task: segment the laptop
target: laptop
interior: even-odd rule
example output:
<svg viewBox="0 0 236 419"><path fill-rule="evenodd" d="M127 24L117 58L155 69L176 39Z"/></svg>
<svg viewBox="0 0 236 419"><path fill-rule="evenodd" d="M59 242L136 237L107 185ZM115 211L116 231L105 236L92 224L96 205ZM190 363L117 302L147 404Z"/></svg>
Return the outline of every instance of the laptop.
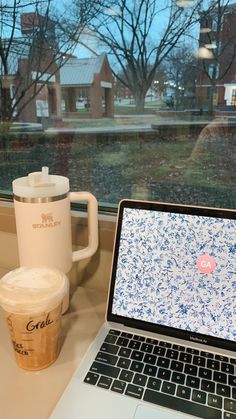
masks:
<svg viewBox="0 0 236 419"><path fill-rule="evenodd" d="M207 208L164 203L123 200L119 206L117 228L115 241L106 320L51 415L51 419L177 419L183 418L236 419L236 413L236 211L232 210Z"/></svg>

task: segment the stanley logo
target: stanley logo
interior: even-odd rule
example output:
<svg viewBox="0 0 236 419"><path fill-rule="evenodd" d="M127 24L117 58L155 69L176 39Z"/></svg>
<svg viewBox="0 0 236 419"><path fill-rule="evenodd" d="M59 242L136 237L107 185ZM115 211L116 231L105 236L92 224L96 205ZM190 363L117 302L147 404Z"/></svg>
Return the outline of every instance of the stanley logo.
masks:
<svg viewBox="0 0 236 419"><path fill-rule="evenodd" d="M54 221L53 213L51 212L49 213L41 213L41 223L33 224L32 225L33 228L51 228L56 227L61 225L61 221Z"/></svg>

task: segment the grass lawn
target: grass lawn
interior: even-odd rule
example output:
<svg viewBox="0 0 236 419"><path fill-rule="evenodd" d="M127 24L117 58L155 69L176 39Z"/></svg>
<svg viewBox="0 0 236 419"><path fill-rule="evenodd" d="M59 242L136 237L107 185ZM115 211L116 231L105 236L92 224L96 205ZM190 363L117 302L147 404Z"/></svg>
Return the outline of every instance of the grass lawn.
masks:
<svg viewBox="0 0 236 419"><path fill-rule="evenodd" d="M131 183L138 184L165 181L186 182L190 184L196 183L200 185L204 183L207 176L209 185L212 181L215 186L215 172L205 161L204 168L204 177L203 174L203 167L193 163L190 159L191 154L194 148L195 142L191 141L169 142L162 141L156 143L150 142L126 144L122 144L119 150L114 150L110 147L96 155L96 160L101 166L110 168L120 166L123 174Z"/></svg>
<svg viewBox="0 0 236 419"><path fill-rule="evenodd" d="M135 126L145 126L149 125L151 128L151 124L156 123L160 120L156 115L152 114L145 115L133 115L133 117L129 115L117 115L113 118L89 119L64 119L63 121L65 125L71 128L102 128L102 127L106 128L111 127L109 128L114 128L126 126L130 125Z"/></svg>
<svg viewBox="0 0 236 419"><path fill-rule="evenodd" d="M144 115L132 115L127 113L123 115L117 115L113 118L91 119L75 119L65 120L65 125L71 128L97 128L110 127L109 142L106 135L96 136L96 132L88 137L81 133L68 133L63 139L63 133L60 134L60 141L57 145L58 133L52 134L56 138L46 136L42 142L42 133L32 141L31 135L23 141L20 137L17 145L10 135L6 148L2 147L0 167L1 189L7 189L11 187L9 180L24 175L39 166L47 165L58 173L68 175L74 190L84 188L94 191L95 195L110 202L115 202L121 197L129 197L130 190L135 187L152 190L155 198L158 188L162 188L163 195L167 184L171 195L171 190L179 187L184 189L185 185L190 188L215 188L220 194L227 190L235 188L236 183L235 158L235 139L234 135L227 141L221 139L207 142L204 147L199 148L198 153L194 152L201 126L197 131L191 127L182 125L177 129L172 129L173 121L169 120L169 125L161 130L151 132L147 129L144 135L137 127L149 127L162 121L158 116L152 113ZM135 134L112 133L112 128L121 127L125 132L125 127L131 125L136 127ZM63 173L63 164L65 164L65 173ZM20 167L23 173L18 173ZM77 177L81 183L77 184ZM55 158L55 145L57 156ZM72 169L67 173L68 167Z"/></svg>

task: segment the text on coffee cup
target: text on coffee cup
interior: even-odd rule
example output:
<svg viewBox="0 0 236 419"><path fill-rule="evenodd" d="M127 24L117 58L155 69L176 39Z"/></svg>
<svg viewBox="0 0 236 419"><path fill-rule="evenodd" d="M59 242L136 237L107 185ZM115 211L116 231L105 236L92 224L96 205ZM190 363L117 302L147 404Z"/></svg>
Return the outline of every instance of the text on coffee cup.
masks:
<svg viewBox="0 0 236 419"><path fill-rule="evenodd" d="M32 331L44 328L53 323L53 319L52 321L50 318L48 313L47 316L45 320L36 322L33 320L31 320L27 323L26 328L28 331Z"/></svg>

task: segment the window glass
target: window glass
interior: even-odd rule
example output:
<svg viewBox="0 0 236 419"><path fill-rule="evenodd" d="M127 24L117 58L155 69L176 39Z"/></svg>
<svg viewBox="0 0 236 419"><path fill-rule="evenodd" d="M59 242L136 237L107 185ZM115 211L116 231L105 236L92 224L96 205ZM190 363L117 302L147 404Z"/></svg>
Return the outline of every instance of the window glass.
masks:
<svg viewBox="0 0 236 419"><path fill-rule="evenodd" d="M51 174L58 174L68 177L73 191L88 190L96 196L101 207L115 208L122 198L146 199L191 204L235 208L236 200L236 98L236 31L236 6L228 0L162 0L136 0L97 1L83 0L62 2L34 0L30 2L10 0L0 5L0 191L2 196L12 196L12 181L33 171L40 171L42 166L48 166Z"/></svg>

